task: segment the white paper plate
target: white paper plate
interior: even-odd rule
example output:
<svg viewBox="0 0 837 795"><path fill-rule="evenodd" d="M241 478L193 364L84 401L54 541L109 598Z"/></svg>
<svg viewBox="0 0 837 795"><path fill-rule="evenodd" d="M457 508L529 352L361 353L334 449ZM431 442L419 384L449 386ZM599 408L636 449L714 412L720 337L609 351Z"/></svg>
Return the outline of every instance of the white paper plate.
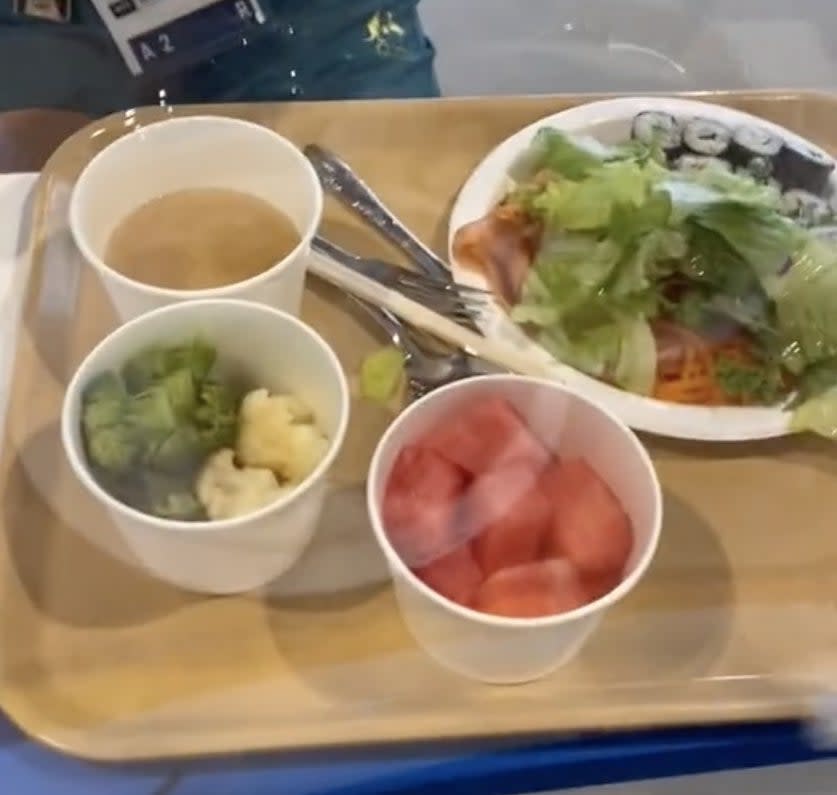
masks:
<svg viewBox="0 0 837 795"><path fill-rule="evenodd" d="M454 278L458 283L487 287L482 275L461 266L454 257L452 243L455 230L485 215L502 197L507 185L507 171L518 155L527 148L536 132L546 125L572 133L591 135L605 143L617 143L629 140L631 120L644 110L658 110L679 117L699 116L713 118L729 126L755 124L771 130L789 142L823 151L820 147L777 125L736 110L691 100L655 97L636 97L594 102L539 120L505 140L484 159L465 183L452 210L449 233L449 256ZM629 393L606 384L558 362L511 321L500 305L494 304L486 310L478 322L485 336L500 337L522 348L531 349L552 367L555 378L608 408L633 428L675 438L714 441L735 441L765 439L789 434L790 412L778 408L716 407L694 407L665 402Z"/></svg>

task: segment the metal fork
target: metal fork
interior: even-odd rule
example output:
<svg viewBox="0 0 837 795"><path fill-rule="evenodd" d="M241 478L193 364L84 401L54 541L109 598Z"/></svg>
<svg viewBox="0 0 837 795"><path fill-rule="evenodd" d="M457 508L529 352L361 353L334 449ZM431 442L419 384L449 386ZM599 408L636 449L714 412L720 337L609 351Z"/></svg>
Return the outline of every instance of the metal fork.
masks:
<svg viewBox="0 0 837 795"><path fill-rule="evenodd" d="M414 330L389 311L370 304L348 293L349 299L360 308L386 333L390 340L404 355L406 372L411 399L418 399L429 392L451 382L474 376L504 373L508 371L493 363L462 350L444 354L429 352L419 341L419 337Z"/></svg>
<svg viewBox="0 0 837 795"><path fill-rule="evenodd" d="M313 250L376 281L384 286L398 291L407 297L459 322L473 321L490 299L490 292L479 288L456 285L438 280L379 259L363 257L351 253L321 236L315 236L311 243Z"/></svg>

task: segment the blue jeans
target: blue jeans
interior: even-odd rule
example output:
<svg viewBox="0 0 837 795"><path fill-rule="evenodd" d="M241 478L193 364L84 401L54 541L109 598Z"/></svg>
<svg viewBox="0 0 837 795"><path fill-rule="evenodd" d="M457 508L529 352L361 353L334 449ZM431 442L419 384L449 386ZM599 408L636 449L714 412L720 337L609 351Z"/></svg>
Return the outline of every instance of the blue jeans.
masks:
<svg viewBox="0 0 837 795"><path fill-rule="evenodd" d="M433 66L434 49L423 33L416 8L418 0L394 0L388 3L372 0L261 0L278 22L274 30L239 48L166 78L131 77L94 8L87 0L76 0L73 20L67 25L15 17L1 8L12 0L0 0L0 107L0 111L32 107L48 107L78 110L96 115L143 104L157 104L162 90L170 104L184 103L382 97L425 97L439 94Z"/></svg>

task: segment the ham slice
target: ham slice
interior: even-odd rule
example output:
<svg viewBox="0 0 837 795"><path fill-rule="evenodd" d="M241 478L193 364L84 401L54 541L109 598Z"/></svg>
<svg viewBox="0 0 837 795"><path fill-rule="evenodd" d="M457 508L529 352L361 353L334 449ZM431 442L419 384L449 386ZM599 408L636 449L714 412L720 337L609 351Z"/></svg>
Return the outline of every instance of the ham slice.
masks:
<svg viewBox="0 0 837 795"><path fill-rule="evenodd" d="M519 301L522 289L537 252L541 235L541 224L530 217L520 208L512 205L500 205L486 216L459 229L454 236L453 249L456 260L463 265L484 274L496 296L508 306L513 306Z"/></svg>

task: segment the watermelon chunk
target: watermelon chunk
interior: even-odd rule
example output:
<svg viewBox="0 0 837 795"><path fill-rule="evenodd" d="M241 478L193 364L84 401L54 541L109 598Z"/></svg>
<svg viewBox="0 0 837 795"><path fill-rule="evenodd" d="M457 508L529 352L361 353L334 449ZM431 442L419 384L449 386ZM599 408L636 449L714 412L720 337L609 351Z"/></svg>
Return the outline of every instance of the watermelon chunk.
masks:
<svg viewBox="0 0 837 795"><path fill-rule="evenodd" d="M607 573L598 575L587 575L582 577L582 584L588 596L589 601L594 601L604 596L612 591L621 583L623 576L621 571L612 571Z"/></svg>
<svg viewBox="0 0 837 795"><path fill-rule="evenodd" d="M428 433L423 444L472 475L478 475L497 467L500 463L523 462L539 468L545 466L550 457L549 451L539 442L509 401L498 397L485 397L449 417Z"/></svg>
<svg viewBox="0 0 837 795"><path fill-rule="evenodd" d="M412 445L401 450L394 464L386 485L382 509L383 521L388 537L401 558L410 567L422 566L446 554L460 544L455 537L457 523L455 519L467 482L465 474L461 469L431 450Z"/></svg>
<svg viewBox="0 0 837 795"><path fill-rule="evenodd" d="M470 604L483 580L483 575L472 554L469 545L463 545L450 553L415 571L416 575L436 592L453 601L466 606Z"/></svg>
<svg viewBox="0 0 837 795"><path fill-rule="evenodd" d="M500 569L535 561L551 527L553 515L552 505L539 487L539 473L530 464L514 463L499 467L476 478L465 496L464 520L468 537L473 539L474 555L484 573L489 576Z"/></svg>
<svg viewBox="0 0 837 795"><path fill-rule="evenodd" d="M551 472L548 480L541 478L542 487L554 506L554 523L546 545L547 554L554 556L565 556L581 573L593 575L622 574L634 543L629 519L615 495L587 462L581 459L563 461L555 472Z"/></svg>
<svg viewBox="0 0 837 795"><path fill-rule="evenodd" d="M531 618L553 615L577 609L589 601L589 597L576 570L566 559L551 559L500 570L487 579L478 590L474 603L475 609L491 614L513 618Z"/></svg>

